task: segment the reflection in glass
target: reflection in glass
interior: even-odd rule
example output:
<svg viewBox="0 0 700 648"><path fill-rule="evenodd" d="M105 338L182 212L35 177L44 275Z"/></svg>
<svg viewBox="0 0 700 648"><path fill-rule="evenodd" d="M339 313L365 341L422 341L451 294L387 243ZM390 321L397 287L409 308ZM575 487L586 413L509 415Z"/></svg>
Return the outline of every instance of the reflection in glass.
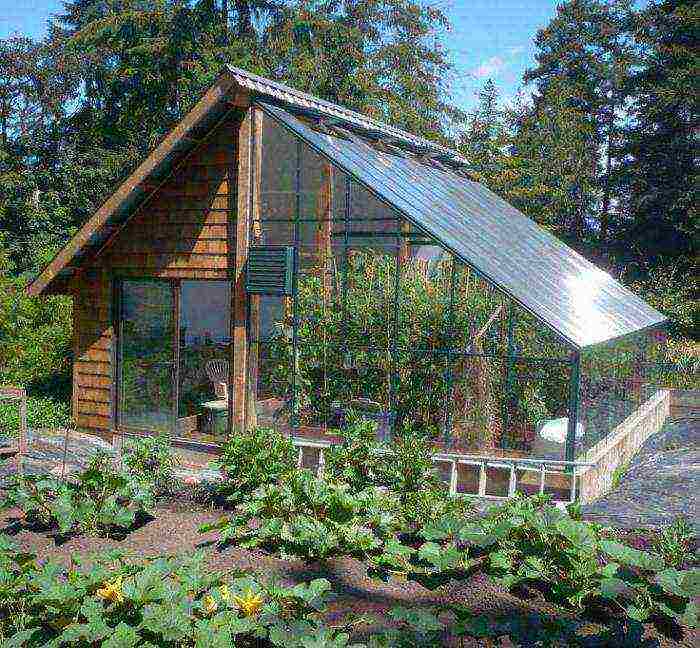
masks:
<svg viewBox="0 0 700 648"><path fill-rule="evenodd" d="M174 303L173 287L168 283L152 281L123 281L121 295L120 348L120 404L119 413L120 423L123 427L164 431L171 431L173 426L174 321L173 323Z"/></svg>

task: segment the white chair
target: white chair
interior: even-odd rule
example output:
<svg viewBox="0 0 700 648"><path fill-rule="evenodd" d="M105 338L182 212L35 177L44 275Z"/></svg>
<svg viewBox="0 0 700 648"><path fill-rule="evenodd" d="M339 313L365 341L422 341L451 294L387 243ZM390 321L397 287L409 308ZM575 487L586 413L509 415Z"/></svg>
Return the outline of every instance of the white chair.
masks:
<svg viewBox="0 0 700 648"><path fill-rule="evenodd" d="M217 399L225 401L228 401L229 361L220 359L206 361L205 368L205 372L212 383L214 387L214 391Z"/></svg>

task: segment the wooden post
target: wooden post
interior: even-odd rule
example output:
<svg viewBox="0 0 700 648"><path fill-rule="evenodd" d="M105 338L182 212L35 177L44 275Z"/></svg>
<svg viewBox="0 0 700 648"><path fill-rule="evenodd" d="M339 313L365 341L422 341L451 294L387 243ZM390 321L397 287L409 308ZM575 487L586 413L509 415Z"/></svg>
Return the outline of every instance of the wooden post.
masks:
<svg viewBox="0 0 700 648"><path fill-rule="evenodd" d="M329 264L331 256L331 244L333 209L333 166L329 163L324 163L322 169L322 182L318 197L317 206L318 225L316 231L316 243L317 265L323 284L324 294L328 294L330 288L329 271Z"/></svg>
<svg viewBox="0 0 700 648"><path fill-rule="evenodd" d="M410 259L410 249L408 239L410 232L410 226L408 222L404 220L402 220L399 225L401 234L400 248L398 253L399 263L403 265L405 263Z"/></svg>
<svg viewBox="0 0 700 648"><path fill-rule="evenodd" d="M259 372L260 306L260 295L255 294L249 296L249 306L248 373L246 389L246 411L245 430L257 427L257 396ZM263 112L255 108L253 143L252 212L251 243L255 245L264 243L263 236L261 206L262 167L262 150Z"/></svg>
<svg viewBox="0 0 700 648"><path fill-rule="evenodd" d="M229 399L229 434L245 432L246 411L248 348L247 319L247 294L245 290L245 270L248 256L250 224L252 219L253 191L252 179L255 142L255 116L258 109L252 105L246 112L240 124L238 136L237 195L235 255L233 265L232 315L231 320L232 356L230 364L232 390Z"/></svg>

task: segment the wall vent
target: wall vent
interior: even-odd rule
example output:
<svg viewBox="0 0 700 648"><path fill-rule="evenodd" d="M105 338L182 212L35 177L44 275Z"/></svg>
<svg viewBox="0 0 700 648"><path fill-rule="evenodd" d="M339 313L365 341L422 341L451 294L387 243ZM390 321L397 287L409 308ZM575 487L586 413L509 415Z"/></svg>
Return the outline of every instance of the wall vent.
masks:
<svg viewBox="0 0 700 648"><path fill-rule="evenodd" d="M289 246L251 246L249 250L246 275L246 292L254 294L279 295L292 295L294 264L294 248Z"/></svg>

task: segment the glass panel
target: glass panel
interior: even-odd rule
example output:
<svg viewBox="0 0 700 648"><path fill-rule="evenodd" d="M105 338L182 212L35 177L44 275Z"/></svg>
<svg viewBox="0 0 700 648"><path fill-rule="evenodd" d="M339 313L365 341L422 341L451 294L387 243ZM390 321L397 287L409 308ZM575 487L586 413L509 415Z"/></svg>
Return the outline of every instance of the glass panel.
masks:
<svg viewBox="0 0 700 648"><path fill-rule="evenodd" d="M649 382L651 365L646 361L653 355L654 337L653 332L647 331L585 349L581 356L578 424L581 426L582 439L577 439L576 451L578 455L593 446L609 434L637 409L655 390Z"/></svg>
<svg viewBox="0 0 700 648"><path fill-rule="evenodd" d="M179 401L178 416L178 435L187 436L197 432L217 438L225 434L227 421L226 405L228 392L229 361L231 351L230 324L231 290L229 281L182 281L180 297Z"/></svg>
<svg viewBox="0 0 700 648"><path fill-rule="evenodd" d="M120 351L120 397L119 420L123 427L163 431L171 431L173 426L174 380L174 293L172 285L164 282L146 281L123 281L121 293Z"/></svg>

